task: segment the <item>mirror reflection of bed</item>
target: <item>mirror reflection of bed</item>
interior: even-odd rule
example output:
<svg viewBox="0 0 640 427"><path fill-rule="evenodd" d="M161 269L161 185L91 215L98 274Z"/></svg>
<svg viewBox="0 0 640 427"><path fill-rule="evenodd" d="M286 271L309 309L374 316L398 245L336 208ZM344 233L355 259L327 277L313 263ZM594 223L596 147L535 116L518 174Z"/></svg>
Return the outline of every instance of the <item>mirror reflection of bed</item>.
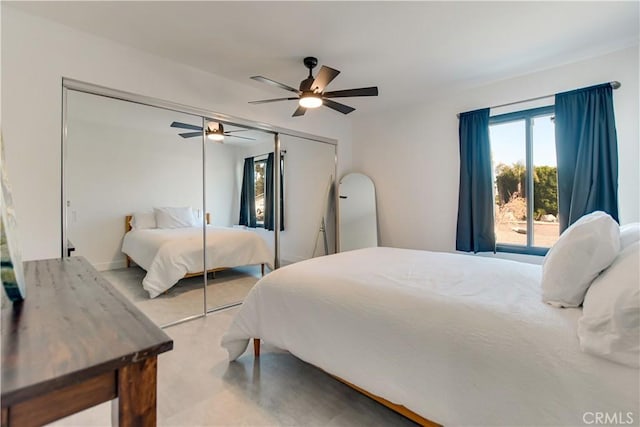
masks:
<svg viewBox="0 0 640 427"><path fill-rule="evenodd" d="M204 255L218 259L208 266L206 308L210 309L240 302L262 275L262 265L272 266L274 262L273 232L264 229L243 227L239 223L243 160L248 154L273 152L274 137L269 133L225 125L225 131L234 131L246 138L225 137L224 145L207 140L203 156L203 137L185 138L178 135L186 131L168 126L175 121L202 127L201 117L69 90L67 98L67 133L64 171L66 210L66 236L76 249L72 254L84 256L119 290L158 324L164 325L192 316L202 314L205 306ZM142 215L136 234L155 234L156 246L146 245L147 254L131 256L134 260L127 269L127 256L122 252L125 233L125 215L147 214L147 225ZM155 224L157 209L176 209L178 217L188 211L192 222ZM189 268L177 278L171 267L160 267L159 272L151 268L156 254L177 258L178 265ZM209 214L206 251L203 244L205 212ZM208 245L224 238L233 243L218 244L218 250ZM179 247L177 254L169 254L166 245ZM174 235L183 235L182 241L173 239ZM147 280L151 271L157 280ZM193 259L189 260L184 251L189 252ZM168 243L158 244L164 238ZM261 203L266 203L263 193ZM144 282L157 285L149 287Z"/></svg>

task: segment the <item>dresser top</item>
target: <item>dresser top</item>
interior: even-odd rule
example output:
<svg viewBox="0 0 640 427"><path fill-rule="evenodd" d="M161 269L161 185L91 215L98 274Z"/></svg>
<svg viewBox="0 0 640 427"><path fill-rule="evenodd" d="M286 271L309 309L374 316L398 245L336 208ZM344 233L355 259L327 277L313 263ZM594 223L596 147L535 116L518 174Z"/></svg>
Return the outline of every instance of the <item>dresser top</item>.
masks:
<svg viewBox="0 0 640 427"><path fill-rule="evenodd" d="M150 321L147 317L112 286L81 256L68 258L25 262L26 297L23 302L15 305L5 299L2 306L1 320L2 344L1 352L2 408L40 394L81 381L172 349L173 341L167 334Z"/></svg>

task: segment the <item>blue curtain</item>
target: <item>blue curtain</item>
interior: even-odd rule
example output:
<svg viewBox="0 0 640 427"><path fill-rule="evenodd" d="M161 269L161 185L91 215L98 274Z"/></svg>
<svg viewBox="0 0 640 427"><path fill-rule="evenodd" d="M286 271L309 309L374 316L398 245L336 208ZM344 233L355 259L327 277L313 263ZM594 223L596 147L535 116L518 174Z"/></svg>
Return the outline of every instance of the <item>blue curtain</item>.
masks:
<svg viewBox="0 0 640 427"><path fill-rule="evenodd" d="M266 173L265 192L265 206L264 227L268 230L274 230L275 226L274 221L274 205L275 195L274 172L274 153L269 153L267 158L265 175ZM283 201L284 197L283 186L283 168L281 168L280 173L280 230L284 231L284 206Z"/></svg>
<svg viewBox="0 0 640 427"><path fill-rule="evenodd" d="M241 192L240 205L239 224L251 227L256 227L255 196L255 181L254 158L245 158L244 165L242 187Z"/></svg>
<svg viewBox="0 0 640 427"><path fill-rule="evenodd" d="M489 108L460 114L459 123L460 165L460 179L456 250L470 252L495 251L494 210L493 186L489 130Z"/></svg>
<svg viewBox="0 0 640 427"><path fill-rule="evenodd" d="M617 141L611 86L609 83L557 94L555 98L555 127L557 160L559 224L561 232L582 216L596 210L606 211L618 222L618 164Z"/></svg>

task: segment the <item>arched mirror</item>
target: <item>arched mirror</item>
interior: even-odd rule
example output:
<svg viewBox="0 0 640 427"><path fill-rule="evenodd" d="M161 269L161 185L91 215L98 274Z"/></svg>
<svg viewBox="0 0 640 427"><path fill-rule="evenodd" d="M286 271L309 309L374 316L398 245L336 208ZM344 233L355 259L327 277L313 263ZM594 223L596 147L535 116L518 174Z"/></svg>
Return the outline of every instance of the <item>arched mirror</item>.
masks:
<svg viewBox="0 0 640 427"><path fill-rule="evenodd" d="M360 173L349 173L342 178L339 185L339 229L340 251L347 251L362 248L378 246L377 221L375 191L374 182L367 176Z"/></svg>

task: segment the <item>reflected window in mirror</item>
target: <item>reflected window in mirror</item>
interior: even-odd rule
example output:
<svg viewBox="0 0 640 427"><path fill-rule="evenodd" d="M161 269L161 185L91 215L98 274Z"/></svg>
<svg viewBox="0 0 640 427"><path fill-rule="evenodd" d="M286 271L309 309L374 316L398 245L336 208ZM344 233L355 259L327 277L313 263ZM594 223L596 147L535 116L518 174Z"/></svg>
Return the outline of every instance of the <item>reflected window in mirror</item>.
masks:
<svg viewBox="0 0 640 427"><path fill-rule="evenodd" d="M265 157L261 159L254 158L254 183L255 205L256 226L260 227L264 227L265 207L265 179L267 162L267 158Z"/></svg>
<svg viewBox="0 0 640 427"><path fill-rule="evenodd" d="M274 156L274 152L264 155L249 157L244 159L244 169L241 188L240 207L239 225L242 225L254 228L264 228L268 230L273 230L275 222L273 201L275 197L274 190L274 172L273 168ZM284 195L284 157L281 157L280 180L281 191L280 194ZM281 230L284 230L284 213L282 207L282 198L281 200Z"/></svg>

